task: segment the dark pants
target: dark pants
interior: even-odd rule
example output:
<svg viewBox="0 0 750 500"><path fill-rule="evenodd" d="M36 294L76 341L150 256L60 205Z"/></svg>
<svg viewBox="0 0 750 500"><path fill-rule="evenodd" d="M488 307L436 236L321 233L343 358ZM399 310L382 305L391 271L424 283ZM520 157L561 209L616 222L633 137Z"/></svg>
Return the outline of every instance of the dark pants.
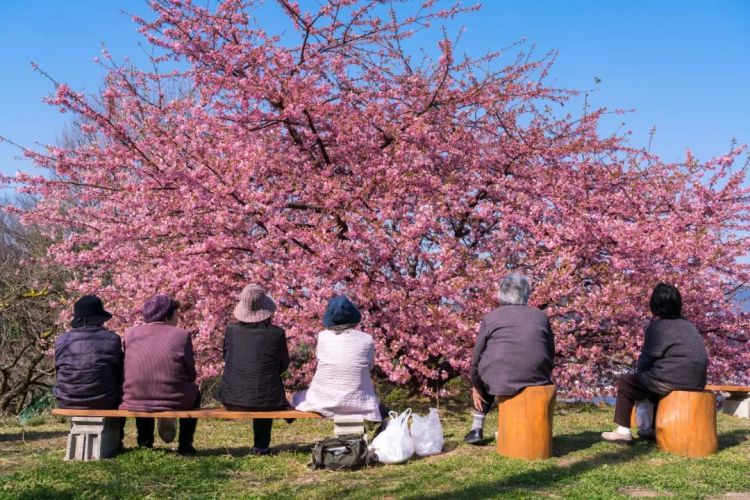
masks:
<svg viewBox="0 0 750 500"><path fill-rule="evenodd" d="M646 388L640 381L636 373L630 373L622 376L618 379L614 421L617 424L624 427L630 427L632 413L635 402L647 399L656 404L660 396Z"/></svg>
<svg viewBox="0 0 750 500"><path fill-rule="evenodd" d="M124 438L125 433L126 417L120 417L116 419L119 423L119 437L120 447L123 448L123 444Z"/></svg>
<svg viewBox="0 0 750 500"><path fill-rule="evenodd" d="M136 417L137 441L138 446L144 446L149 447L153 446L154 439L155 419L146 417ZM179 418L179 435L178 440L179 446L192 446L194 436L197 424L197 420L193 418ZM199 393L192 408L199 408L201 401L201 394Z"/></svg>
<svg viewBox="0 0 750 500"><path fill-rule="evenodd" d="M495 401L495 396L489 393L483 383L481 387L475 387L484 401L482 404L481 411L480 413L486 415L490 412ZM476 411L476 409L473 410Z"/></svg>
<svg viewBox="0 0 750 500"><path fill-rule="evenodd" d="M273 423L273 419L253 419L253 447L261 449L269 448L271 440L272 429ZM234 411L266 411L287 410L291 408L253 408L224 404L224 406L227 410Z"/></svg>

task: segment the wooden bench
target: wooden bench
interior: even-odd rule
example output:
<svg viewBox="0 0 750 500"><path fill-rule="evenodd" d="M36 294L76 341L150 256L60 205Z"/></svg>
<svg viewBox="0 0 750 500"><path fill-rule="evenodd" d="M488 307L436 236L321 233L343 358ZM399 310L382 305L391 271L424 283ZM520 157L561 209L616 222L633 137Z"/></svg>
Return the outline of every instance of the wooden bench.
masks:
<svg viewBox="0 0 750 500"><path fill-rule="evenodd" d="M722 409L723 413L737 417L750 419L750 386L730 385L707 385L705 389L709 391L728 393L729 397L723 401Z"/></svg>
<svg viewBox="0 0 750 500"><path fill-rule="evenodd" d="M116 419L123 417L220 419L320 419L324 417L316 413L293 410L275 411L232 411L219 408L204 408L188 410L181 410L150 412L140 411L118 410L67 409L57 408L52 410L52 415L71 417L72 427L68 437L67 445L66 460L97 460L114 456L119 448L119 424Z"/></svg>
<svg viewBox="0 0 750 500"><path fill-rule="evenodd" d="M498 420L497 451L501 456L530 460L546 459L552 457L552 425L554 408L556 396L556 390L554 385L527 387L513 397L498 397Z"/></svg>

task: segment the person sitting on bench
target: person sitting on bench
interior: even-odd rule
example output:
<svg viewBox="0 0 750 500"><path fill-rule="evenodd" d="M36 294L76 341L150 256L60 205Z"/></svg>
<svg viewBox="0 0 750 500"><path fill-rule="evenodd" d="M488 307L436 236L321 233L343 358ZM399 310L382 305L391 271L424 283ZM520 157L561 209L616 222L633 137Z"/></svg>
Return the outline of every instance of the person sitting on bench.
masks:
<svg viewBox="0 0 750 500"><path fill-rule="evenodd" d="M201 395L195 382L196 376L192 340L189 332L177 327L179 303L166 295L155 295L147 300L142 307L143 324L128 329L124 335L124 369L123 400L120 408L125 410L144 411L188 410L200 407ZM178 453L185 455L194 455L193 440L197 420L192 418L180 418L179 423L179 440ZM136 418L138 446L152 448L154 440L154 418Z"/></svg>
<svg viewBox="0 0 750 500"><path fill-rule="evenodd" d="M53 393L61 408L86 409L117 409L121 399L123 355L120 336L105 328L104 323L113 317L105 310L101 299L95 295L85 295L75 302L71 325L72 329L60 336L55 342L54 347L56 378ZM120 419L120 448L124 435L125 418Z"/></svg>
<svg viewBox="0 0 750 500"><path fill-rule="evenodd" d="M223 403L226 409L242 411L268 411L289 409L281 376L287 369L290 363L285 332L282 328L272 324L271 320L276 308L274 301L266 294L262 287L253 284L245 287L234 310L234 316L240 322L227 326L223 346L224 369L216 398ZM261 455L269 454L273 419L253 419L254 445L250 453Z"/></svg>
<svg viewBox="0 0 750 500"><path fill-rule="evenodd" d="M649 400L654 403L673 390L703 391L706 383L708 358L703 340L694 325L681 315L682 301L679 290L671 285L660 283L653 290L649 304L653 317L645 332L643 347L636 366L636 373L622 375L618 380L614 421L617 425L614 431L602 433L602 438L608 441L623 443L632 442L630 427L632 409L636 401ZM653 430L644 429L637 431L640 437L652 439L655 435Z"/></svg>
<svg viewBox="0 0 750 500"><path fill-rule="evenodd" d="M361 319L361 314L355 305L346 297L341 295L330 299L323 317L324 330L319 333L316 350L317 368L309 388L296 394L293 399L293 404L297 410L317 412L329 418L340 416L360 417L364 420L375 422L383 422L388 417L388 411L380 402L373 385L370 373L374 366L374 344L372 336L356 328ZM375 432L379 432L384 428L382 424Z"/></svg>
<svg viewBox="0 0 750 500"><path fill-rule="evenodd" d="M470 369L474 410L471 430L463 437L467 444L480 444L484 442L483 429L485 418L489 412L496 396L513 396L527 387L551 384L551 375L554 365L554 336L546 313L527 304L531 289L531 285L527 277L514 272L502 280L499 295L500 306L483 317L473 354Z"/></svg>

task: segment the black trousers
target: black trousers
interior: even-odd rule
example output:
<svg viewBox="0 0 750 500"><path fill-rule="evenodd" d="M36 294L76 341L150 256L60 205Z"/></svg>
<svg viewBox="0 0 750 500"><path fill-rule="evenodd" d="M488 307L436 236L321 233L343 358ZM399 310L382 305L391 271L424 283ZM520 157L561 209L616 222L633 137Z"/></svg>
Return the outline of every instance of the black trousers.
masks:
<svg viewBox="0 0 750 500"><path fill-rule="evenodd" d="M252 423L253 427L253 446L256 448L267 448L270 446L272 431L273 419L253 419ZM291 408L275 408L271 409L265 408L254 408L225 404L225 409L232 411L271 411L289 409Z"/></svg>
<svg viewBox="0 0 750 500"><path fill-rule="evenodd" d="M117 418L119 425L119 438L120 446L122 449L124 439L125 431L126 417L120 417L118 418Z"/></svg>
<svg viewBox="0 0 750 500"><path fill-rule="evenodd" d="M146 417L136 417L137 441L138 446L142 446L149 447L153 446L154 439L155 419ZM178 442L180 446L192 446L195 432L197 424L197 420L193 418L179 418L179 433ZM199 408L201 401L201 394L199 393L192 408Z"/></svg>
<svg viewBox="0 0 750 500"><path fill-rule="evenodd" d="M640 381L636 373L630 373L622 376L618 379L614 421L617 424L624 427L630 427L632 411L636 401L648 399L654 403L658 402L660 396L646 388Z"/></svg>
<svg viewBox="0 0 750 500"><path fill-rule="evenodd" d="M490 412L495 401L496 397L488 392L486 387L483 383L481 387L475 387L484 401L481 407L481 414L486 415ZM476 411L476 409L473 410Z"/></svg>

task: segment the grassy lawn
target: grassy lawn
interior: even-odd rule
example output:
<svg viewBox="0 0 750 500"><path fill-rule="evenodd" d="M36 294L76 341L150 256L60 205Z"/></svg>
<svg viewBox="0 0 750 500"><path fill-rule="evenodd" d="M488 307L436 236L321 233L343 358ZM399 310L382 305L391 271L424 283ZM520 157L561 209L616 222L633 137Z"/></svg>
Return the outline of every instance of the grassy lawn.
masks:
<svg viewBox="0 0 750 500"><path fill-rule="evenodd" d="M154 450L135 449L135 424L128 420L125 452L115 458L91 463L65 463L62 458L69 423L51 417L24 428L7 420L0 428L0 498L51 498L192 497L411 498L481 498L485 497L620 498L651 496L679 498L750 498L750 421L722 415L718 417L720 452L706 459L683 459L658 451L651 443L639 442L629 448L599 441L599 433L610 427L612 409L587 405L559 406L555 416L555 457L550 460L532 463L501 458L495 454L493 443L481 448L464 445L461 440L470 423L464 402L452 401L441 411L446 441L445 452L439 456L414 460L404 465L379 466L356 472L308 471L310 444L333 433L331 421L298 421L291 425L279 420L274 425L272 457L247 456L251 440L250 423L239 421L199 421L195 445L199 452L196 458L184 458L176 454L173 446L158 442ZM409 405L424 414L427 402L414 400L392 406L399 409ZM495 419L487 421L486 434L492 435Z"/></svg>

